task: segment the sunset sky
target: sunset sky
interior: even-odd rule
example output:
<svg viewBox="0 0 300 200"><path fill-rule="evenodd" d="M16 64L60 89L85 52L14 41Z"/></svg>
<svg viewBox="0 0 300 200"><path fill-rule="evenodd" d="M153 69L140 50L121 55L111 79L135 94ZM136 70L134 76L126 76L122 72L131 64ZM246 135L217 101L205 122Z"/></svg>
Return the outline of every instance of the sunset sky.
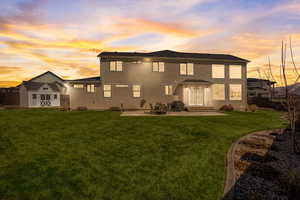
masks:
<svg viewBox="0 0 300 200"><path fill-rule="evenodd" d="M262 78L268 73L268 56L270 56L273 71L278 80L279 72L281 40L292 38L296 64L300 68L300 0L1 0L0 9L0 87L13 86L21 82L49 70L64 78L69 79L93 76L99 75L99 62L96 56L100 51L155 51L168 49L178 51L206 53L226 53L235 55L252 61L248 67L248 77L259 77L256 69L260 66ZM295 78L289 51L288 51L287 62L290 81Z"/></svg>

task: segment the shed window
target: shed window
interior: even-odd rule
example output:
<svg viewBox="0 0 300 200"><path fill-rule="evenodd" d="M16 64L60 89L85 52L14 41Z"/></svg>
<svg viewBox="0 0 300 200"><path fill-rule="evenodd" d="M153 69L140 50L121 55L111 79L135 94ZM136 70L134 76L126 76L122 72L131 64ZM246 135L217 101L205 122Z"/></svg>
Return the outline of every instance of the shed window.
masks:
<svg viewBox="0 0 300 200"><path fill-rule="evenodd" d="M172 85L165 85L165 95L172 95Z"/></svg>
<svg viewBox="0 0 300 200"><path fill-rule="evenodd" d="M229 73L230 79L241 79L242 77L242 67L239 65L230 65L229 69Z"/></svg>
<svg viewBox="0 0 300 200"><path fill-rule="evenodd" d="M242 85L240 84L230 84L230 100L242 100Z"/></svg>

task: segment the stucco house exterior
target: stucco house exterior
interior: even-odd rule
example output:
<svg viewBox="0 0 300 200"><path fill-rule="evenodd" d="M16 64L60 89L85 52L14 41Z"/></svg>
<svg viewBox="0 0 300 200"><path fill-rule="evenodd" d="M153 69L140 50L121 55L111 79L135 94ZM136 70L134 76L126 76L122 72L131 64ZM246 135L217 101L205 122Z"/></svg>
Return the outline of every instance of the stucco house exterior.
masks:
<svg viewBox="0 0 300 200"><path fill-rule="evenodd" d="M148 53L126 52L103 52L98 55L100 63L100 76L73 80L64 80L51 72L47 72L41 75L23 83L19 86L20 102L20 107L58 107L62 105L66 99L71 109L75 109L79 107L85 107L89 109L108 109L112 107L121 107L125 109L140 109L140 104L142 99L146 100L146 104L165 103L169 103L175 100L183 101L187 108L212 108L217 109L226 104L230 104L237 109L242 110L246 108L247 102L247 60L230 55L222 54L213 54L185 53L166 50Z"/></svg>

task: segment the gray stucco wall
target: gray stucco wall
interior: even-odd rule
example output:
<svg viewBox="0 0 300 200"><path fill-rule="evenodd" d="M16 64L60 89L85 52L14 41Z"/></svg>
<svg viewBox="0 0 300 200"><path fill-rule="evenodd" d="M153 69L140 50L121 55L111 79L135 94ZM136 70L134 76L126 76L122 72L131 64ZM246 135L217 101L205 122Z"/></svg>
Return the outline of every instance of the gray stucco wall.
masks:
<svg viewBox="0 0 300 200"><path fill-rule="evenodd" d="M173 85L174 89L181 81L188 79L199 79L212 82L213 83L225 83L225 101L213 101L213 107L218 108L226 104L232 104L237 109L244 109L246 106L247 97L246 82L247 78L246 71L247 71L245 63L230 62L217 62L193 60L186 60L156 59L142 60L142 63L133 63L131 58L126 59L122 58L102 58L100 68L102 80L102 85L112 85L112 98L104 98L102 86L97 90L102 92L98 97L103 98L102 107L107 108L107 106L119 106L123 103L125 108L139 108L140 100L145 99L149 103L155 103L157 102L168 103L175 99L173 96L168 96L164 95L164 85ZM229 101L229 84L242 84L242 101ZM212 79L212 64L225 64L225 79ZM237 64L242 66L242 79L229 79L229 64ZM185 62L189 62L194 63L194 75L190 76L180 75L180 64ZM112 60L119 60L123 61L123 72L109 72L109 62ZM165 72L152 72L152 61L160 61L165 62ZM132 85L141 85L141 98L134 98L132 95ZM116 84L128 84L129 88L115 88ZM182 93L179 92L179 99L182 99ZM98 101L101 103L102 99Z"/></svg>

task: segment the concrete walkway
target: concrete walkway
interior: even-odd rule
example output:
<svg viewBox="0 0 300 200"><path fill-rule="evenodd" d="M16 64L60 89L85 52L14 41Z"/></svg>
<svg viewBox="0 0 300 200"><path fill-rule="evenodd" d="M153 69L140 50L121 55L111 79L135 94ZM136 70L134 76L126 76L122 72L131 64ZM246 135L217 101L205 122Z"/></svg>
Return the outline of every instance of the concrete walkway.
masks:
<svg viewBox="0 0 300 200"><path fill-rule="evenodd" d="M124 111L126 112L122 112L121 116L222 116L226 115L226 114L219 112L205 112L207 111L199 112L185 112L187 111L181 112L168 112L167 114L161 115L157 115L146 113L144 112L146 111Z"/></svg>

